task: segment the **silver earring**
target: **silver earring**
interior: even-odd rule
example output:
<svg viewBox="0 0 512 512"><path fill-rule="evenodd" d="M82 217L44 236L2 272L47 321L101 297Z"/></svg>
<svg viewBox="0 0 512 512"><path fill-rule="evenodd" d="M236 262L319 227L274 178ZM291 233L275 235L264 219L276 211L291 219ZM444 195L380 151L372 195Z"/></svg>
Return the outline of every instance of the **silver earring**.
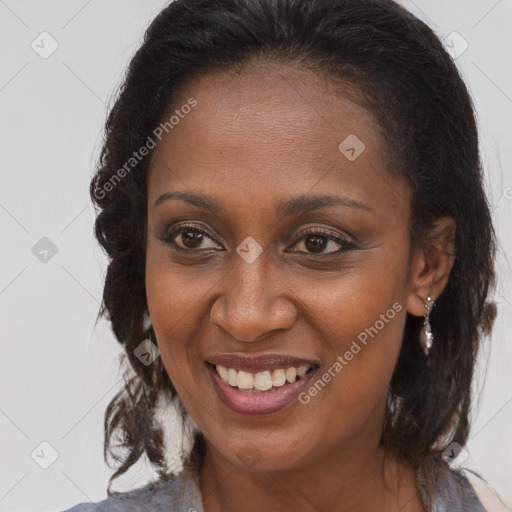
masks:
<svg viewBox="0 0 512 512"><path fill-rule="evenodd" d="M149 330L152 326L152 321L149 313L149 309L144 312L143 319L143 328L145 332Z"/></svg>
<svg viewBox="0 0 512 512"><path fill-rule="evenodd" d="M429 295L426 300L425 307L427 312L424 316L424 320L423 325L420 331L420 342L425 356L428 356L433 343L433 335L431 330L430 317L430 313L435 304L435 303Z"/></svg>

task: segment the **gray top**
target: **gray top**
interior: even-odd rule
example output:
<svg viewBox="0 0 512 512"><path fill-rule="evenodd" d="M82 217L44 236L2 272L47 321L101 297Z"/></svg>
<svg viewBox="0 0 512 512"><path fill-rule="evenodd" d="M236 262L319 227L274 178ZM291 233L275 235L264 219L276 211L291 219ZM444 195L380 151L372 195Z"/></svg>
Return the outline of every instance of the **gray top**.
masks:
<svg viewBox="0 0 512 512"><path fill-rule="evenodd" d="M170 476L162 477L156 482L130 492L112 494L108 499L95 503L82 503L64 512L186 512L204 512L197 474L189 470L177 476ZM438 481L434 505L430 512L486 512L466 477L460 472L451 470L444 473L442 479ZM424 495L424 490L421 478L418 478L418 486L422 495Z"/></svg>

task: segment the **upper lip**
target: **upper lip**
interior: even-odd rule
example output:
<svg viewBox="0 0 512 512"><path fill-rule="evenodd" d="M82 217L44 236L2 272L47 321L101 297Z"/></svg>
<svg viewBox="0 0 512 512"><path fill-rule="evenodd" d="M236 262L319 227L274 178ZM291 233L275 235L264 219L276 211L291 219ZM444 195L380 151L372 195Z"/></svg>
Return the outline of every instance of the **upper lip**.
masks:
<svg viewBox="0 0 512 512"><path fill-rule="evenodd" d="M276 354L266 354L253 357L249 357L239 354L219 354L206 358L207 362L215 365L219 365L239 371L246 371L252 373L256 373L266 371L271 371L277 369L285 369L291 367L300 367L314 365L319 365L314 361L292 356Z"/></svg>

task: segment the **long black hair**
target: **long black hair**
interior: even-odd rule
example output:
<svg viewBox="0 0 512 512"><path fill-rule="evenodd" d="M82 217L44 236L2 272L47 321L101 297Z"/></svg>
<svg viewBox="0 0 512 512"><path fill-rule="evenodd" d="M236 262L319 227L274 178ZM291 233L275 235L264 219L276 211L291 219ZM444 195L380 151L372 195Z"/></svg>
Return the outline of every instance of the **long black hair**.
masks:
<svg viewBox="0 0 512 512"><path fill-rule="evenodd" d="M439 298L430 318L436 341L427 360L421 352L417 336L422 318L407 316L401 353L391 383L381 444L430 476L430 485L435 481L443 448L453 440L464 446L468 435L472 377L480 339L491 330L496 308L486 299L494 283L495 236L484 190L477 129L472 100L455 64L432 29L392 0L176 0L161 11L147 29L142 45L133 58L106 123L105 138L97 170L90 187L91 197L98 210L94 233L109 257L101 313L109 319L116 337L124 346L127 360L134 373L108 406L105 418L105 458L112 457L119 465L110 482L129 468L145 453L161 474L166 472L162 431L153 420L159 394L173 395L173 388L160 360L146 367L133 352L145 337L156 341L153 330L144 326L144 315L147 308L145 288L145 252L147 216L147 173L150 154L127 172L119 172L171 111L175 97L191 79L214 70L239 68L255 59L275 63L294 63L330 79L351 85L364 96L366 105L374 115L386 144L388 167L408 179L413 191L410 233L413 246L428 246L428 230L439 216L451 216L456 222L455 248L456 258L447 287ZM193 454L205 449L200 437Z"/></svg>

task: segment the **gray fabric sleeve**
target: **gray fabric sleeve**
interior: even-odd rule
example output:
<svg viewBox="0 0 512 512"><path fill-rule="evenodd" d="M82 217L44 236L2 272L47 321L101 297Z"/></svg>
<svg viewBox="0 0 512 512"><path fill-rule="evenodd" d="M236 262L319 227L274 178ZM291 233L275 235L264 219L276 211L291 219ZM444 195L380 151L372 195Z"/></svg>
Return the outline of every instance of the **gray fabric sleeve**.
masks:
<svg viewBox="0 0 512 512"><path fill-rule="evenodd" d="M62 512L191 512L203 512L202 501L197 476L190 473L185 473L176 477L170 476L161 479L157 482L149 484L142 488L126 493L113 494L105 500L95 503L82 503Z"/></svg>

